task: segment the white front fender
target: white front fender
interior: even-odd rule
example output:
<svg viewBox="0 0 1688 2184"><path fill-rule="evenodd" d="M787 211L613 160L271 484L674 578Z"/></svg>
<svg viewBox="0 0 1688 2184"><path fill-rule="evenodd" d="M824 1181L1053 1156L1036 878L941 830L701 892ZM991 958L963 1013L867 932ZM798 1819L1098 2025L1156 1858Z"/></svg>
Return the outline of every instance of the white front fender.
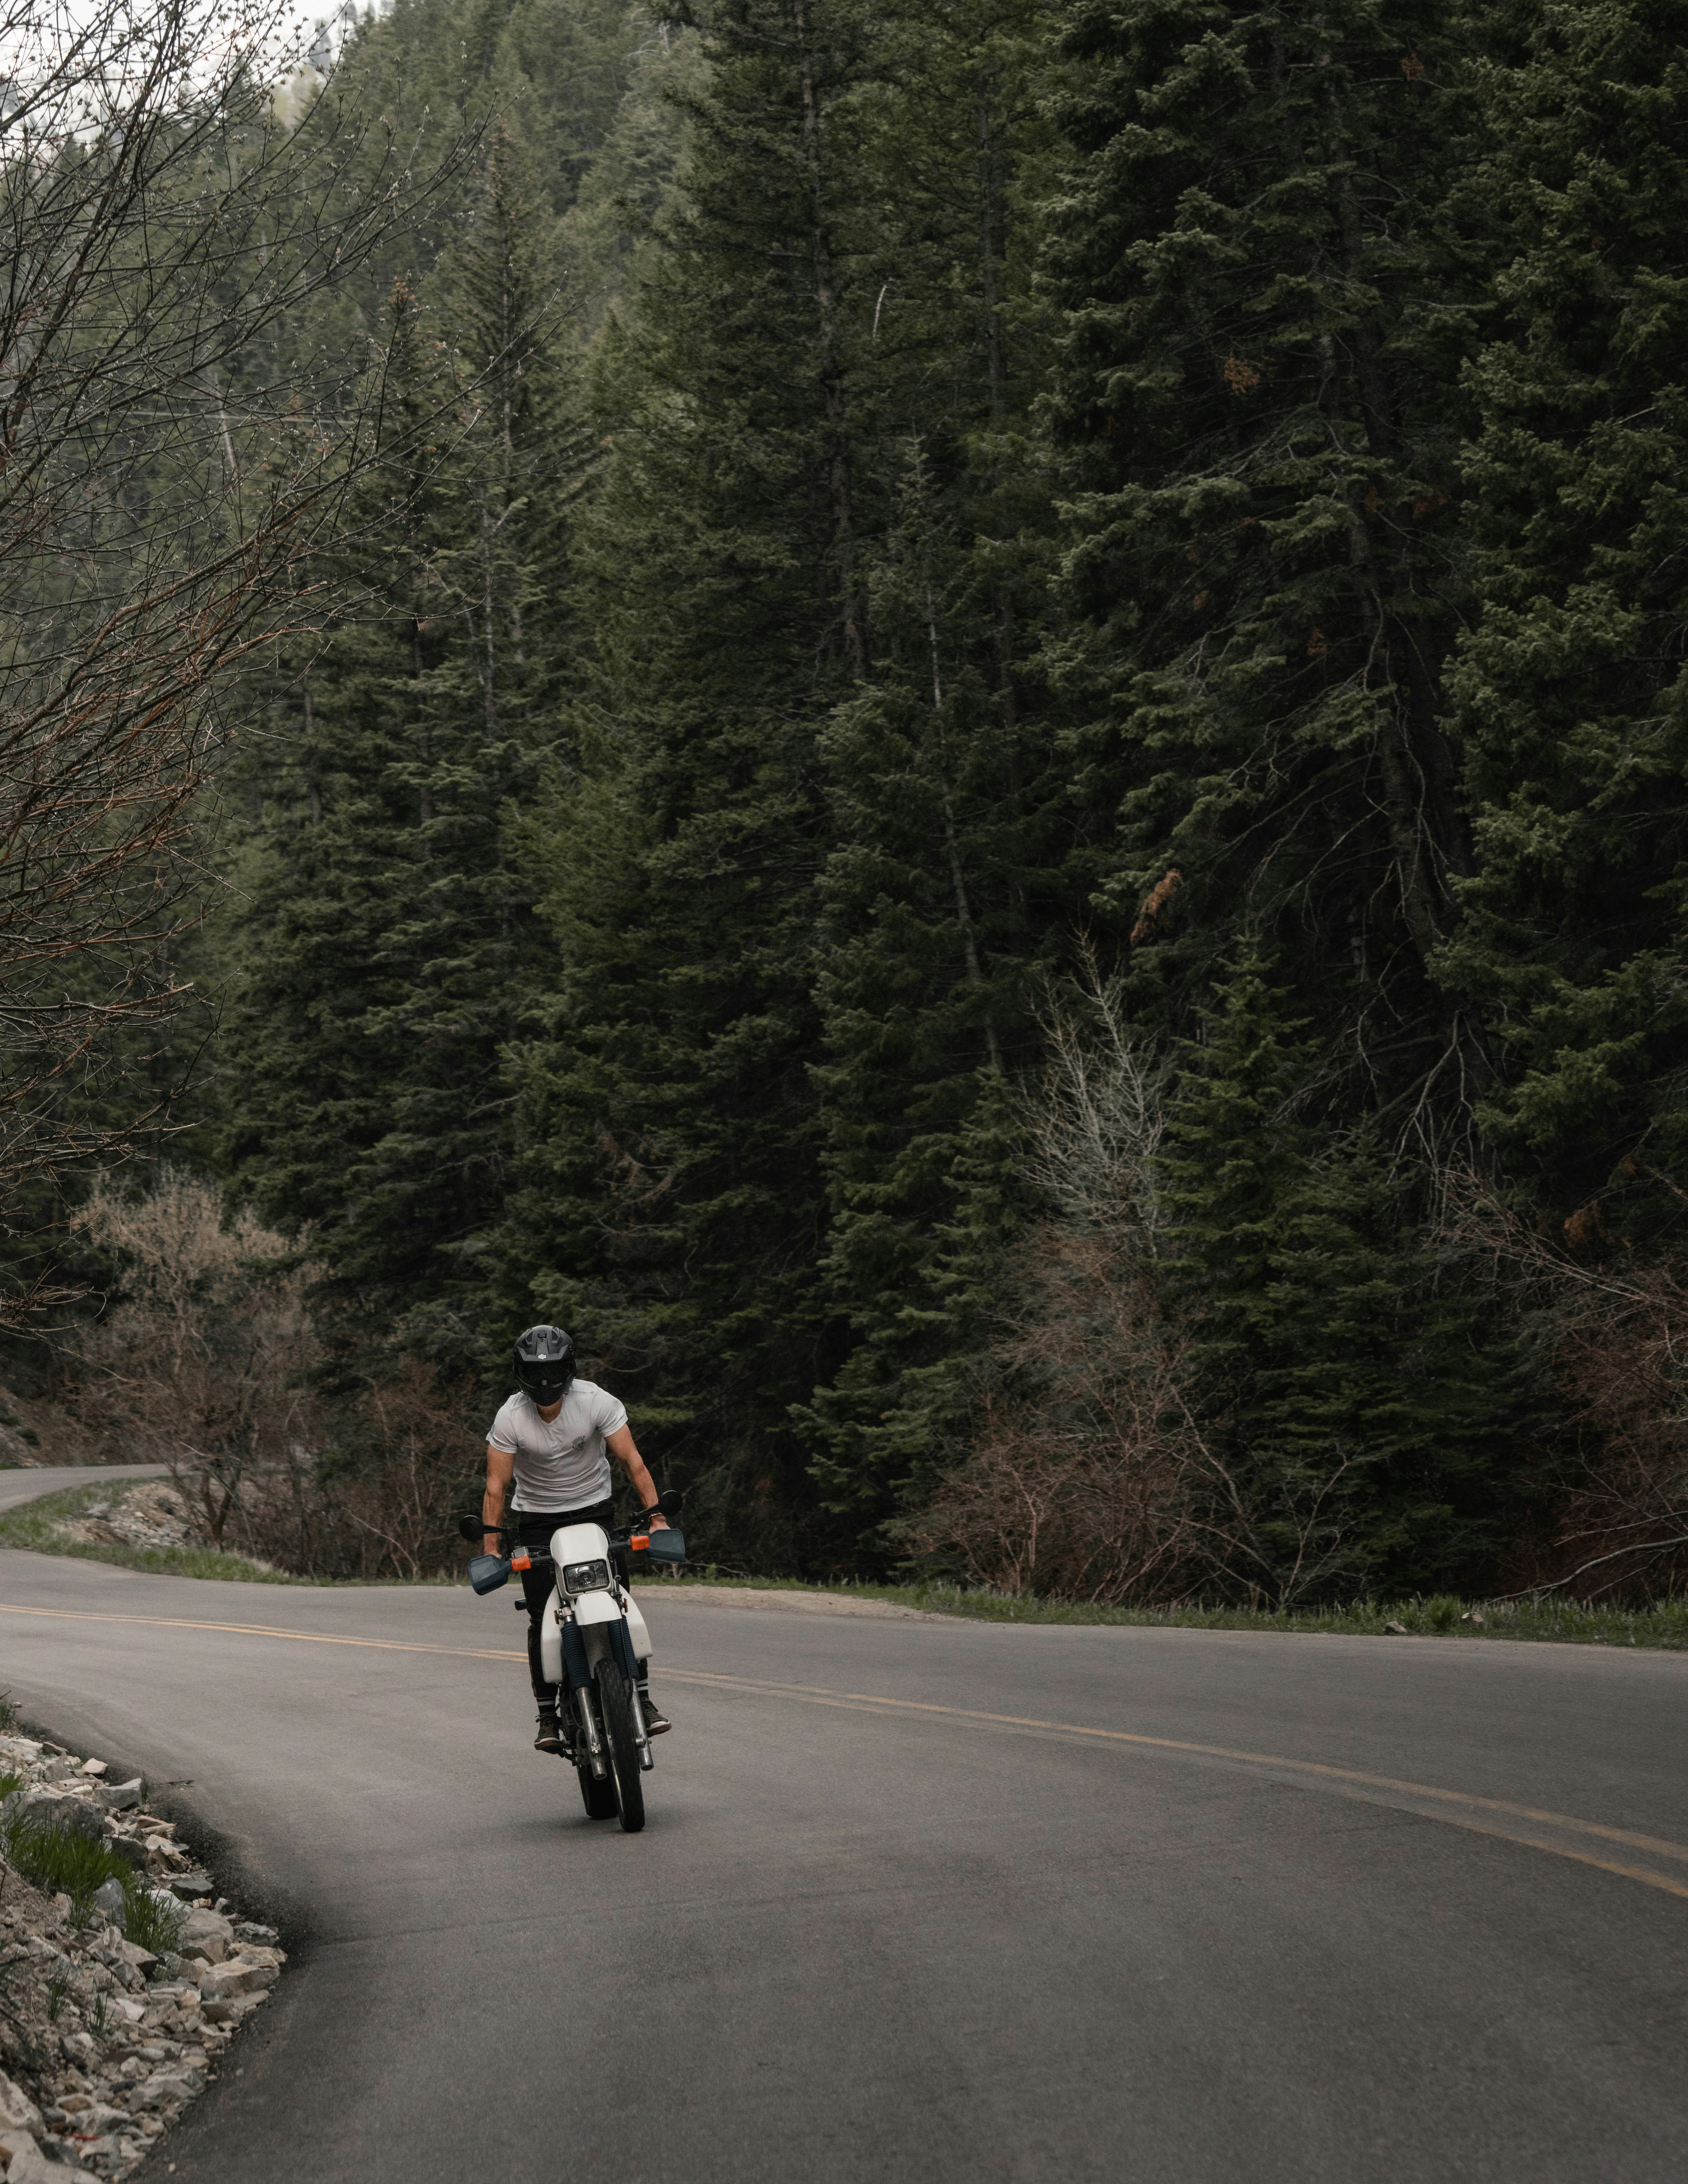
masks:
<svg viewBox="0 0 1688 2184"><path fill-rule="evenodd" d="M632 1652L636 1660L648 1659L652 1649L649 1634L640 1609L629 1594L619 1598L612 1592L596 1591L577 1596L572 1611L583 1632L593 1627L610 1624L625 1615ZM596 1649L588 1648L595 1658Z"/></svg>

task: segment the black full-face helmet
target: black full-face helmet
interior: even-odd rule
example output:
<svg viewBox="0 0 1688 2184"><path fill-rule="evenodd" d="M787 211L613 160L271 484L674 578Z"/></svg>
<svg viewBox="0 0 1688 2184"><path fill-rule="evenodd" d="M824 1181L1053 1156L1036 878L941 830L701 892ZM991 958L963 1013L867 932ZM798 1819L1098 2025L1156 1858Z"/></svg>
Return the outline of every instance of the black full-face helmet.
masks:
<svg viewBox="0 0 1688 2184"><path fill-rule="evenodd" d="M515 1374L521 1387L539 1407L546 1407L560 1401L566 1394L575 1378L575 1348L571 1335L552 1325L537 1325L525 1331L516 1340L514 1353Z"/></svg>

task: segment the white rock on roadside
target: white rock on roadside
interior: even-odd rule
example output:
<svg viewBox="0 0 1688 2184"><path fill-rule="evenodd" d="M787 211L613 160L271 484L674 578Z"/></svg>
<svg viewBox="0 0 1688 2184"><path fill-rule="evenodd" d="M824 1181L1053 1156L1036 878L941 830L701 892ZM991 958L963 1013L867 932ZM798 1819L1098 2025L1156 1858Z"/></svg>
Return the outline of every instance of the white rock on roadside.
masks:
<svg viewBox="0 0 1688 2184"><path fill-rule="evenodd" d="M65 2173L62 2166L47 2159L33 2136L26 2132L0 2131L0 2162L3 2162L7 2184L60 2184Z"/></svg>
<svg viewBox="0 0 1688 2184"><path fill-rule="evenodd" d="M98 1840L136 1869L134 1879L107 1886L79 1913L68 1895L49 1896L0 1857L0 1959L12 1974L1 2055L22 2073L20 2081L0 2073L0 2184L130 2184L136 2168L201 2092L244 2019L264 2004L286 1958L275 1930L245 1919L236 1907L189 1908L180 1898L188 1889L222 1903L209 1876L170 1873L189 1861L172 1821L142 1809L140 1778L112 1786L101 1780L109 1763L72 1754L48 1741L0 1736L0 1765L20 1780L8 1814L26 1812ZM125 1938L137 1886L185 1929L181 1944L155 1953Z"/></svg>
<svg viewBox="0 0 1688 2184"><path fill-rule="evenodd" d="M43 2127L43 2120L40 2108L10 2077L0 2071L0 2131L38 2133Z"/></svg>
<svg viewBox="0 0 1688 2184"><path fill-rule="evenodd" d="M278 1972L273 1964L251 1963L238 1958L220 1964L205 1966L199 1975L198 1984L202 1997L208 2002L220 2002L248 1995L274 1985Z"/></svg>
<svg viewBox="0 0 1688 2184"><path fill-rule="evenodd" d="M204 1908L196 1908L188 1913L183 1925L180 1953L188 1958L200 1958L209 1964L220 1964L229 1953L234 1942L233 1924L224 1916Z"/></svg>

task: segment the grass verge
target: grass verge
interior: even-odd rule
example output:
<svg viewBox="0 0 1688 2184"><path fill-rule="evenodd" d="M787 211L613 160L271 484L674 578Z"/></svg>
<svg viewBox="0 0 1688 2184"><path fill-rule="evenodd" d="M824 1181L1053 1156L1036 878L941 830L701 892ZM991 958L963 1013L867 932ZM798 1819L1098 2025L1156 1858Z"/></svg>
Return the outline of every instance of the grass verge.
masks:
<svg viewBox="0 0 1688 2184"><path fill-rule="evenodd" d="M926 1613L1000 1624L1171 1628L1306 1635L1390 1635L1390 1624L1413 1636L1523 1640L1688 1650L1688 1600L1670 1601L1644 1609L1583 1605L1564 1601L1470 1602L1446 1594L1388 1602L1358 1602L1346 1606L1280 1613L1204 1607L1134 1608L1064 1602L968 1590L945 1584L807 1585L798 1580L718 1578L703 1573L660 1584L679 1591L709 1586L839 1593L855 1598L883 1600Z"/></svg>
<svg viewBox="0 0 1688 2184"><path fill-rule="evenodd" d="M642 1575L636 1582L652 1590L716 1588L779 1590L884 1601L929 1613L998 1624L1189 1629L1297 1635L1390 1635L1391 1624L1413 1636L1502 1639L1688 1650L1688 1598L1636 1610L1561 1601L1472 1602L1448 1594L1279 1613L1203 1606L1133 1609L967 1590L945 1583L812 1585L795 1579L723 1576L705 1568L677 1579ZM150 1574L270 1584L328 1585L347 1581L298 1577L244 1557L197 1548L158 1549L68 1539L61 1524L125 1491L122 1482L108 1480L48 1496L0 1516L0 1546L96 1560Z"/></svg>
<svg viewBox="0 0 1688 2184"><path fill-rule="evenodd" d="M117 1923L125 1939L154 1953L179 1947L186 1914L183 1908L164 1898L121 1853L77 1830L40 1818L19 1818L16 1807L10 1814L0 1809L0 1845L8 1860L25 1879L48 1896L60 1892L70 1897L72 1919L79 1925L91 1924L97 1909L96 1895L106 1884L115 1881L121 1896ZM14 1774L0 1774L0 1801L28 1787L23 1778Z"/></svg>

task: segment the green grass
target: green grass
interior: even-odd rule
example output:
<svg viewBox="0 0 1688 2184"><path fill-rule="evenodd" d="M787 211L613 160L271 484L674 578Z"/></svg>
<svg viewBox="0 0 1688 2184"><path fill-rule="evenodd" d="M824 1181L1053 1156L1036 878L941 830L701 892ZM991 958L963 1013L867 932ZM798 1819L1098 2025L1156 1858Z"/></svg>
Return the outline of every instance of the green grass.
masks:
<svg viewBox="0 0 1688 2184"><path fill-rule="evenodd" d="M1474 1603L1448 1594L1278 1613L1217 1607L1129 1608L1066 1602L965 1589L950 1584L808 1585L797 1580L715 1578L702 1573L669 1584L677 1591L708 1586L787 1590L885 1601L927 1613L999 1624L1189 1629L1300 1635L1386 1635L1385 1625L1394 1621L1414 1636L1522 1640L1688 1649L1688 1598L1634 1610L1556 1600ZM1484 1618L1480 1624L1462 1619L1473 1607Z"/></svg>
<svg viewBox="0 0 1688 2184"><path fill-rule="evenodd" d="M165 1902L161 1892L155 1892L140 1875L132 1874L125 1886L125 1902L122 1925L126 1939L154 1954L179 1952L187 1915L186 1907Z"/></svg>
<svg viewBox="0 0 1688 2184"><path fill-rule="evenodd" d="M123 1892L124 1907L118 1923L125 1938L155 1954L179 1948L187 1909L155 1895L149 1880L117 1851L42 1817L0 1816L0 1847L19 1874L45 1894L65 1893L71 1900L71 1917L79 1924L89 1924L94 1914L94 1893L108 1880L117 1880ZM0 1799L26 1785L25 1778L10 1771L0 1774Z"/></svg>
<svg viewBox="0 0 1688 2184"><path fill-rule="evenodd" d="M127 1860L100 1842L40 1819L12 1819L0 1830L7 1858L25 1879L47 1895L63 1892L70 1897L72 1919L83 1925L92 1918L93 1893L107 1880L114 1879L123 1885L126 1900L136 1879Z"/></svg>

